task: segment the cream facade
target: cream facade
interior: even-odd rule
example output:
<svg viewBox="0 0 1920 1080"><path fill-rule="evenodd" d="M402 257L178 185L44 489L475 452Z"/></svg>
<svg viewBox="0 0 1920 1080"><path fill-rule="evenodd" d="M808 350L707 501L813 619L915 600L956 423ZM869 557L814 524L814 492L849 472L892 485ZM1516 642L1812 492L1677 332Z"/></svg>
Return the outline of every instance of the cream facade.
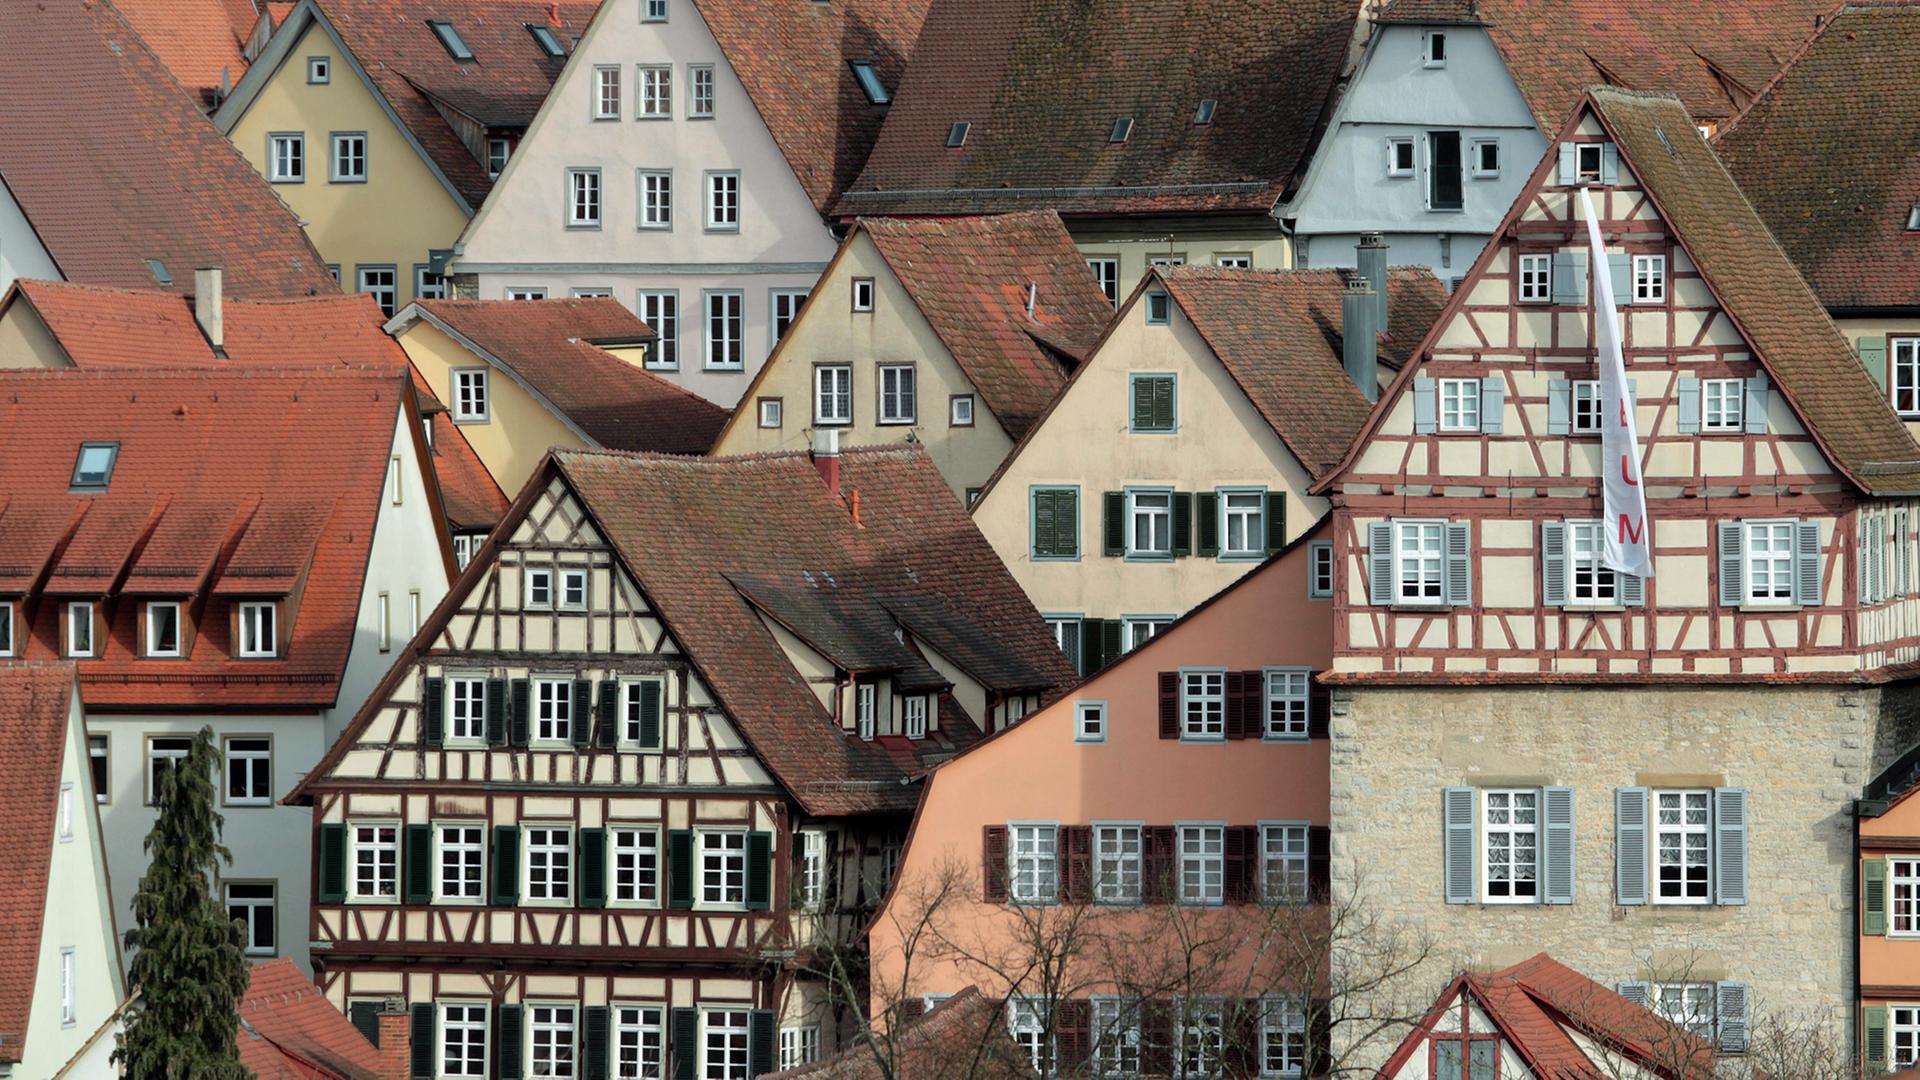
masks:
<svg viewBox="0 0 1920 1080"><path fill-rule="evenodd" d="M1102 286L1116 305L1131 294L1149 270L1158 265L1226 266L1260 269L1290 269L1296 266L1294 241L1271 218L1224 214L1161 218L1066 218L1066 225Z"/></svg>

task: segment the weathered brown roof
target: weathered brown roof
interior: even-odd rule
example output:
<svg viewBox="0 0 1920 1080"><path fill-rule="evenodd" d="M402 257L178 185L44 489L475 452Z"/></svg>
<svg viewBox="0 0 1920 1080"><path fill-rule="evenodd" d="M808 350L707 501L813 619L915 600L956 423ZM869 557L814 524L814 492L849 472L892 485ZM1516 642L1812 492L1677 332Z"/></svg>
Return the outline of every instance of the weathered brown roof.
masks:
<svg viewBox="0 0 1920 1080"><path fill-rule="evenodd" d="M1595 110L1634 173L1727 312L1829 458L1865 491L1880 493L1920 491L1920 450L1827 314L1718 157L1695 130L1692 118L1676 97L1599 87L1589 94Z"/></svg>
<svg viewBox="0 0 1920 1080"><path fill-rule="evenodd" d="M191 290L196 266L223 266L229 295L238 298L311 295L339 290L295 217L240 154L214 127L115 7L99 0L40 0L8 4L0 40L0 97L7 115L0 127L0 178L66 279L101 285ZM157 259L170 281L162 281L148 262Z"/></svg>
<svg viewBox="0 0 1920 1080"><path fill-rule="evenodd" d="M762 1080L886 1080L891 1077L915 1080L958 1080L989 1076L997 1080L1027 1080L1035 1075L1025 1052L1011 1040L1001 1006L984 998L976 987L970 986L906 1024L879 1046L858 1042L832 1056L815 1063L766 1075ZM881 1058L887 1058L890 1068L882 1068Z"/></svg>
<svg viewBox="0 0 1920 1080"><path fill-rule="evenodd" d="M1477 0L1390 0L1373 19L1378 23L1449 24L1477 25L1481 23Z"/></svg>
<svg viewBox="0 0 1920 1080"><path fill-rule="evenodd" d="M42 957L41 940L45 909L53 884L49 879L57 801L75 684L74 670L70 664L29 664L0 662L0 829L8 839L8 858L0 861L0 1034L0 1064L22 1062L31 1011L37 997L45 1008L57 1008L58 988L35 984ZM67 897L69 902L90 903L92 897Z"/></svg>
<svg viewBox="0 0 1920 1080"><path fill-rule="evenodd" d="M1715 147L1776 238L1829 310L1920 306L1920 232L1909 231L1909 215L1920 202L1920 97L1911 75L1920 65L1920 8L1908 3L1873 3L1843 7L1751 106L1720 131Z"/></svg>
<svg viewBox="0 0 1920 1080"><path fill-rule="evenodd" d="M1224 366L1292 453L1315 478L1337 464L1366 421L1371 405L1343 369L1342 299L1346 272L1332 269L1265 271L1188 266L1153 270ZM1388 281L1389 332L1381 337L1379 356L1394 367L1406 363L1446 303L1445 289L1425 266L1392 268Z"/></svg>
<svg viewBox="0 0 1920 1080"><path fill-rule="evenodd" d="M941 0L931 9L903 85L863 171L838 206L842 215L976 213L1052 207L1064 214L1269 210L1305 159L1354 30L1358 0L1265 0L1196 4L1175 0L1149 0L1090 8L1081 0ZM949 129L961 121L970 125L963 147L948 148ZM1117 120L1130 116L1133 126L1124 144L1110 142ZM1194 123L1202 99L1218 102L1210 124Z"/></svg>
<svg viewBox="0 0 1920 1080"><path fill-rule="evenodd" d="M248 61L243 51L261 17L252 0L113 0L117 8L180 83L196 95L203 108L213 107L221 90L230 89L247 71Z"/></svg>

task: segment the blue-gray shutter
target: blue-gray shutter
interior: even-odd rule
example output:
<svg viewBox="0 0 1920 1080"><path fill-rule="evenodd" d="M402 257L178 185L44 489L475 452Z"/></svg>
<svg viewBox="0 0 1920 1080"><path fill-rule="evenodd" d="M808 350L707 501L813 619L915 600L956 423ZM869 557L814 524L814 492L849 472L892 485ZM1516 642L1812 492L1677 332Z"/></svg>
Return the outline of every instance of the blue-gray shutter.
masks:
<svg viewBox="0 0 1920 1080"><path fill-rule="evenodd" d="M1576 145L1571 142L1560 143L1559 150L1559 160L1558 183L1563 186L1573 186L1577 181L1577 154Z"/></svg>
<svg viewBox="0 0 1920 1080"><path fill-rule="evenodd" d="M1698 434L1700 430L1701 414L1701 380L1695 377L1681 377L1677 384L1679 405L1678 422L1678 430L1680 434Z"/></svg>
<svg viewBox="0 0 1920 1080"><path fill-rule="evenodd" d="M1552 257L1552 271L1550 283L1552 303L1574 305L1581 303L1584 297L1584 280L1578 269L1584 265L1584 260L1569 251L1556 251Z"/></svg>
<svg viewBox="0 0 1920 1080"><path fill-rule="evenodd" d="M1616 900L1620 905L1643 905L1648 903L1648 813L1649 791L1643 787L1616 788Z"/></svg>
<svg viewBox="0 0 1920 1080"><path fill-rule="evenodd" d="M1627 607L1642 607L1645 603L1645 580L1638 575L1621 572L1616 572L1620 605Z"/></svg>
<svg viewBox="0 0 1920 1080"><path fill-rule="evenodd" d="M1883 393L1887 390L1888 381L1887 354L1887 338L1883 336L1871 336L1858 339L1856 346L1858 356L1863 366Z"/></svg>
<svg viewBox="0 0 1920 1080"><path fill-rule="evenodd" d="M1368 569L1369 599L1371 604L1385 606L1394 602L1393 575L1392 523L1373 523L1369 526Z"/></svg>
<svg viewBox="0 0 1920 1080"><path fill-rule="evenodd" d="M1545 841L1542 848L1543 862L1542 877L1544 881L1543 899L1546 904L1570 904L1574 903L1575 883L1574 825L1575 815L1573 788L1563 787L1544 787L1542 794L1543 812L1541 816L1545 827Z"/></svg>
<svg viewBox="0 0 1920 1080"><path fill-rule="evenodd" d="M1748 1048L1748 1030L1749 996L1747 984L1737 982L1721 982L1716 985L1716 1009L1715 1014L1720 1052L1728 1054L1745 1054Z"/></svg>
<svg viewBox="0 0 1920 1080"><path fill-rule="evenodd" d="M1804 606L1819 606L1822 602L1820 531L1818 522L1802 521L1795 525L1795 603Z"/></svg>
<svg viewBox="0 0 1920 1080"><path fill-rule="evenodd" d="M1490 376L1482 379L1480 402L1480 429L1482 434L1501 434L1503 429L1505 379L1498 376Z"/></svg>
<svg viewBox="0 0 1920 1080"><path fill-rule="evenodd" d="M1631 256L1624 254L1608 254L1609 277L1616 304L1623 306L1632 302L1631 287Z"/></svg>
<svg viewBox="0 0 1920 1080"><path fill-rule="evenodd" d="M1769 382L1766 375L1758 373L1744 381L1744 418L1746 434L1765 434L1768 429Z"/></svg>
<svg viewBox="0 0 1920 1080"><path fill-rule="evenodd" d="M1445 528L1445 602L1450 606L1468 606L1471 602L1471 567L1470 522L1447 522Z"/></svg>
<svg viewBox="0 0 1920 1080"><path fill-rule="evenodd" d="M1746 789L1717 787L1714 791L1714 855L1715 903L1723 905L1745 905L1748 901L1748 802Z"/></svg>
<svg viewBox="0 0 1920 1080"><path fill-rule="evenodd" d="M1436 382L1432 377L1418 376L1413 380L1414 434L1434 434L1437 429L1437 405Z"/></svg>
<svg viewBox="0 0 1920 1080"><path fill-rule="evenodd" d="M1719 583L1718 599L1721 606L1738 607L1745 602L1745 592L1743 576L1744 524L1738 521L1723 521L1718 524L1717 558Z"/></svg>
<svg viewBox="0 0 1920 1080"><path fill-rule="evenodd" d="M1446 904L1471 904L1474 900L1474 884L1476 856L1474 811L1475 807L1475 789L1470 787L1448 787L1443 790L1444 886Z"/></svg>
<svg viewBox="0 0 1920 1080"><path fill-rule="evenodd" d="M1602 185L1613 186L1618 184L1618 150L1616 145L1609 142L1602 145L1601 181Z"/></svg>
<svg viewBox="0 0 1920 1080"><path fill-rule="evenodd" d="M1651 996L1649 983L1644 982L1625 982L1616 985L1616 992L1631 1003L1644 1007L1650 1007Z"/></svg>
<svg viewBox="0 0 1920 1080"><path fill-rule="evenodd" d="M1548 399L1549 409L1548 426L1550 435L1567 435L1571 433L1572 382L1564 379L1549 380L1548 389Z"/></svg>
<svg viewBox="0 0 1920 1080"><path fill-rule="evenodd" d="M1557 521L1542 521L1541 526L1541 563L1542 601L1544 606L1555 607L1565 606L1567 596L1566 523Z"/></svg>

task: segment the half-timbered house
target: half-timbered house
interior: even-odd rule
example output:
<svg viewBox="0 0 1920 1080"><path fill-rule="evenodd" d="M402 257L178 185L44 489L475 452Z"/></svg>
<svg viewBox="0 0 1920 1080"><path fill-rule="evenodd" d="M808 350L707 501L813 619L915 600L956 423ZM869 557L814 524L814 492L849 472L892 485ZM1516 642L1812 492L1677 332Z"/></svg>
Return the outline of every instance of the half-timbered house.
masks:
<svg viewBox="0 0 1920 1080"><path fill-rule="evenodd" d="M1338 466L1315 488L1335 504L1333 827L1336 890L1425 922L1475 967L1500 967L1542 950L1581 957L1587 969L1741 1051L1751 1014L1814 1011L1843 1021L1832 990L1851 976L1850 795L1909 738L1912 695L1893 680L1920 654L1920 586L1913 573L1920 458L1894 412L1674 97L1597 88L1570 118L1460 289ZM1655 576L1636 579L1602 565L1600 414L1583 187L1600 215L1639 436Z"/></svg>
<svg viewBox="0 0 1920 1080"><path fill-rule="evenodd" d="M918 447L838 451L830 435L816 452L698 460L603 451L556 451L536 472L495 533L341 739L291 798L313 807L316 889L311 930L319 978L334 1003L352 1014L402 997L411 1011L414 1076L706 1077L739 1080L834 1049L835 1019L818 984L796 979L790 962L820 928L851 930L877 901L897 858L921 770L1032 709L1073 675L1048 630Z"/></svg>

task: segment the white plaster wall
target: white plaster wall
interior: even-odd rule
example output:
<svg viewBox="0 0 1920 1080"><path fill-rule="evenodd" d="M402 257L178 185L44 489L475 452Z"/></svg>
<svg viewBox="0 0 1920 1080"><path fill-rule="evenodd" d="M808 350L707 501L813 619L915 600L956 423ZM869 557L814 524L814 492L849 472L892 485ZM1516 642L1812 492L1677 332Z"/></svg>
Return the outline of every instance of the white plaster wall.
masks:
<svg viewBox="0 0 1920 1080"><path fill-rule="evenodd" d="M65 280L4 182L0 179L0 292L18 278Z"/></svg>

